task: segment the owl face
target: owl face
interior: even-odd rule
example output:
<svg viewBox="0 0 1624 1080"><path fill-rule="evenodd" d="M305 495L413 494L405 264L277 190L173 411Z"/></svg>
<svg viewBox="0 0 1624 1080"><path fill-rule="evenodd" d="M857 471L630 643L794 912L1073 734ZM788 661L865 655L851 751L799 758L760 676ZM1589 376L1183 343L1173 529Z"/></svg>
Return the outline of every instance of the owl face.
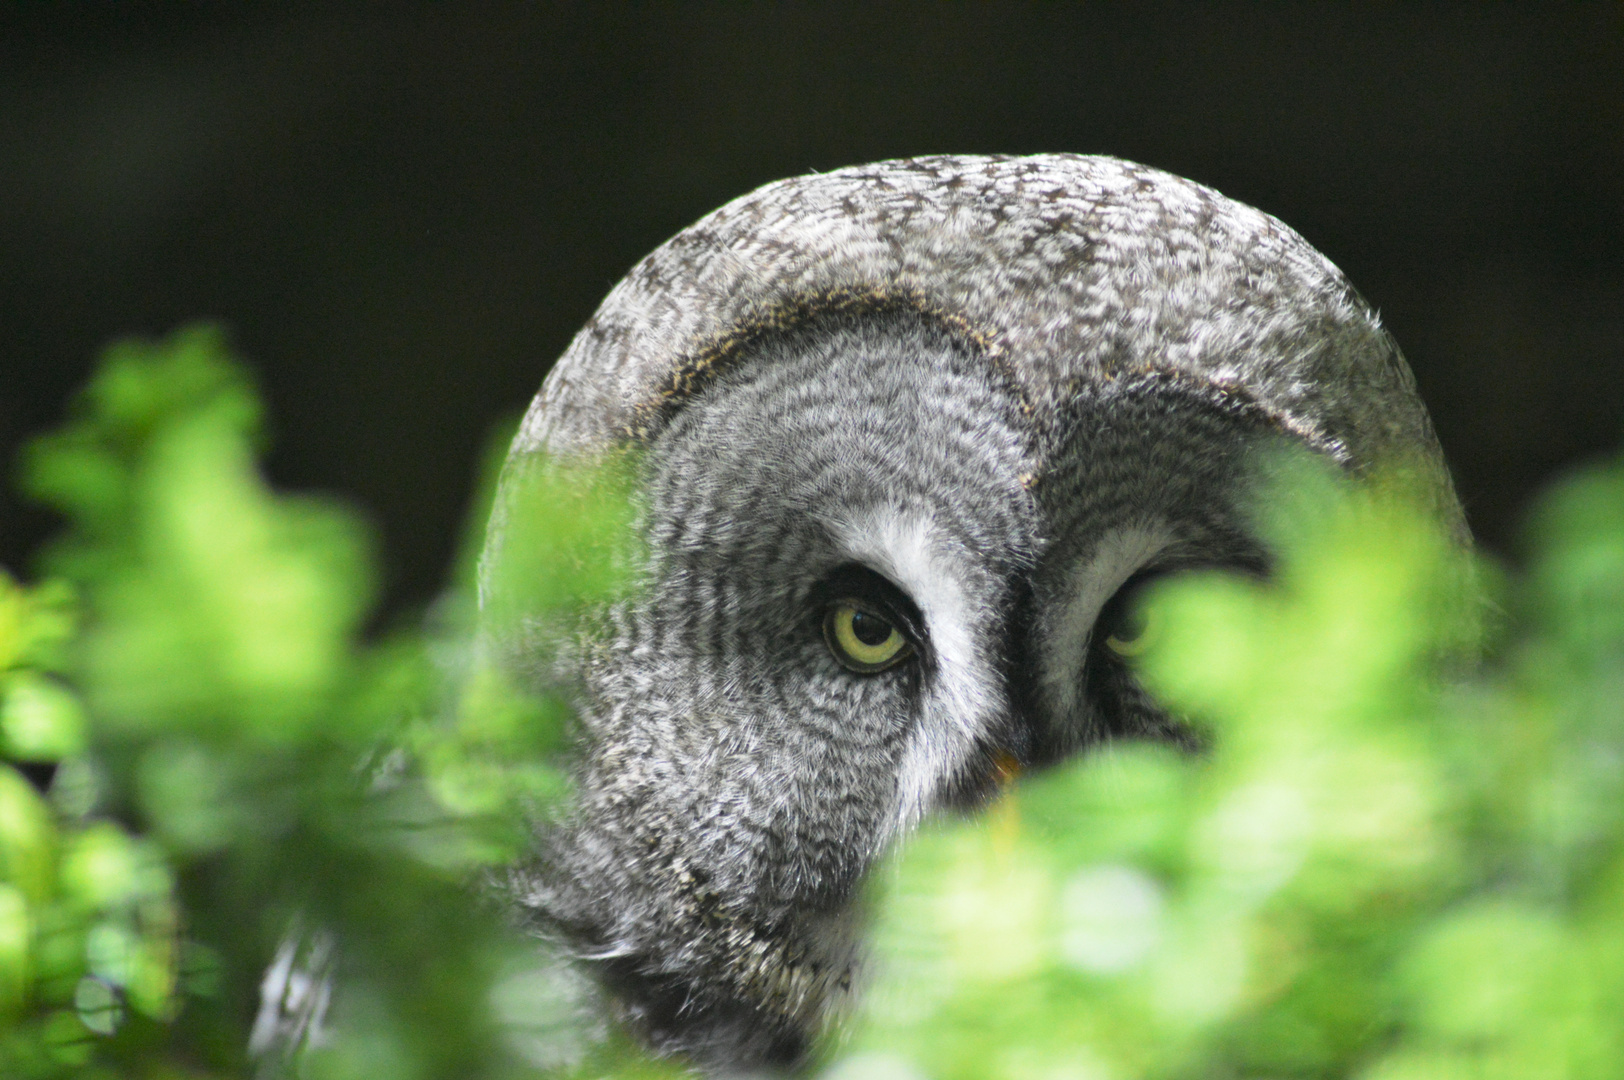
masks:
<svg viewBox="0 0 1624 1080"><path fill-rule="evenodd" d="M1112 735L1193 739L1137 686L1131 660L1139 636L1132 596L1144 580L1191 565L1261 568L1266 554L1246 533L1237 482L1249 450L1278 432L1243 406L1149 377L1078 395L1070 431L1048 448L1027 418L1019 392L974 344L922 311L861 310L822 315L755 341L698 391L669 407L645 459L646 583L584 662L584 756L574 817L551 835L531 904L593 955L629 1019L658 1045L726 1062L792 1063L857 979L858 890L875 859L928 810L978 804L1015 765L1031 766Z"/></svg>
<svg viewBox="0 0 1624 1080"><path fill-rule="evenodd" d="M862 881L879 857L928 812L983 802L1016 767L1038 767L1107 739L1143 736L1195 747L1201 736L1157 706L1136 680L1134 658L1150 633L1134 600L1157 577L1201 566L1267 574L1271 555L1249 526L1259 451L1288 442L1357 470L1389 442L1437 458L1396 349L1332 267L1280 224L1185 181L1105 158L951 159L890 163L774 185L718 212L660 249L619 285L549 378L513 452L586 453L621 442L641 447L640 518L649 558L639 587L570 663L581 701L576 802L565 819L541 829L535 861L516 875L518 903L586 959L630 1023L654 1045L722 1071L795 1063L859 981Z"/></svg>

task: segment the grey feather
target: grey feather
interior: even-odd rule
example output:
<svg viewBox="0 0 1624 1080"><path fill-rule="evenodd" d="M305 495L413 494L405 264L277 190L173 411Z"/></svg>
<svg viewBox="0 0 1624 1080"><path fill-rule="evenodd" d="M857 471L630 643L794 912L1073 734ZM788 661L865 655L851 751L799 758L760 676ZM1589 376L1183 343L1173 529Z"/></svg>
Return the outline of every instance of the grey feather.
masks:
<svg viewBox="0 0 1624 1080"><path fill-rule="evenodd" d="M538 823L536 858L514 873L513 896L541 930L572 942L651 1044L722 1070L795 1063L861 980L859 885L875 860L928 811L984 798L1008 760L1041 765L1109 737L1193 738L1136 686L1131 669L1103 648L1099 624L1143 574L1206 564L1266 572L1270 553L1249 531L1245 463L1261 443L1295 441L1358 473L1385 462L1418 474L1444 520L1463 535L1460 513L1425 410L1397 346L1336 268L1281 222L1184 179L1108 157L936 157L884 163L775 182L712 213L649 255L613 290L549 375L512 446L511 477L537 452L586 456L617 445L642 446L642 520L650 555L641 591L565 664L582 706L577 802L566 821ZM906 660L879 672L853 670L826 629L842 603L855 598L908 636ZM491 641L520 671L558 671L528 637L497 625ZM497 559L502 537L498 511L486 555Z"/></svg>

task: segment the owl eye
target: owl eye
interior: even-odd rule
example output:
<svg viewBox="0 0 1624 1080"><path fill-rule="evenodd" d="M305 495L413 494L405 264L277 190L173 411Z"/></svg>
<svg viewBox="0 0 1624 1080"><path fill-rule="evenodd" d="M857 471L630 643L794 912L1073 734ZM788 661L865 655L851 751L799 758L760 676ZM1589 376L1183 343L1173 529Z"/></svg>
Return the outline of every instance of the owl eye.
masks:
<svg viewBox="0 0 1624 1080"><path fill-rule="evenodd" d="M1158 637L1159 619L1153 610L1147 610L1143 602L1145 586L1160 574L1137 577L1124 586L1107 604L1101 614L1096 632L1102 635L1106 648L1122 658L1133 658L1147 650Z"/></svg>
<svg viewBox="0 0 1624 1080"><path fill-rule="evenodd" d="M1155 639L1157 627L1155 617L1137 610L1127 614L1106 638L1106 646L1121 657L1133 657L1143 653Z"/></svg>
<svg viewBox="0 0 1624 1080"><path fill-rule="evenodd" d="M827 609L824 622L824 633L831 651L845 667L861 673L874 673L892 667L912 654L912 647L901 631L891 620L850 597L833 602Z"/></svg>

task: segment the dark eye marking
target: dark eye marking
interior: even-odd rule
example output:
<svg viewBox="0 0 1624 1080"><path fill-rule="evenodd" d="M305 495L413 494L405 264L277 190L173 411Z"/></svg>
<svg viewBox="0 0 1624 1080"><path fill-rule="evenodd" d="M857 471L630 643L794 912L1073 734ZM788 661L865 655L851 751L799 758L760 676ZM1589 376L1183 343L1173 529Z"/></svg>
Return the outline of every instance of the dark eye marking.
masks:
<svg viewBox="0 0 1624 1080"><path fill-rule="evenodd" d="M1271 565L1266 554L1254 546L1235 545L1239 549L1227 560L1218 562L1177 558L1142 568L1132 575L1103 606L1097 618L1091 638L1094 651L1114 660L1131 660L1150 648L1161 632L1159 616L1144 605L1148 591L1173 575L1200 570L1215 570L1239 574L1259 580L1268 580Z"/></svg>
<svg viewBox="0 0 1624 1080"><path fill-rule="evenodd" d="M1171 568L1152 568L1138 571L1124 583L1103 607L1095 625L1094 640L1116 657L1131 658L1139 655L1153 643L1159 631L1158 619L1154 613L1145 610L1143 600L1149 587L1165 578L1172 572Z"/></svg>
<svg viewBox="0 0 1624 1080"><path fill-rule="evenodd" d="M918 655L924 644L923 621L916 605L894 584L868 568L853 564L838 568L817 585L812 592L811 604L821 615L823 637L832 655L847 669L862 674L874 674L896 666Z"/></svg>

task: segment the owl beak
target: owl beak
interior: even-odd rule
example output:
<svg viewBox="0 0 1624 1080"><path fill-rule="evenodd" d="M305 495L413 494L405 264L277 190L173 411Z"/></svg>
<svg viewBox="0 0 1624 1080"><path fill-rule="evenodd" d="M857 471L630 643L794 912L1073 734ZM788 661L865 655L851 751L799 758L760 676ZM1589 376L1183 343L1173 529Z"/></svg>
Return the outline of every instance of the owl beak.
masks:
<svg viewBox="0 0 1624 1080"><path fill-rule="evenodd" d="M999 749L992 755L992 770L994 782L1000 792L1006 790L1022 773L1024 768L1020 761L1007 750Z"/></svg>

